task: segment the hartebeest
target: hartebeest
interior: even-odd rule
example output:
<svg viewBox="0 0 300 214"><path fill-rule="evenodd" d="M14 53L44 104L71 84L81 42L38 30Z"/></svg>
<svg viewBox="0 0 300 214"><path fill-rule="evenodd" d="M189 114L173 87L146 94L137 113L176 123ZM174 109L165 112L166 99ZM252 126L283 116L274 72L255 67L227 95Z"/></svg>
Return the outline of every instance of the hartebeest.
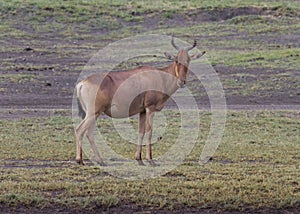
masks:
<svg viewBox="0 0 300 214"><path fill-rule="evenodd" d="M189 56L188 52L197 45L196 40L192 46L181 50L174 42L174 39L172 35L171 44L178 52L175 56L165 53L166 58L172 59L172 63L167 67L160 69L148 66L143 66L124 72L114 72L94 74L79 82L76 87L78 101L79 113L83 119L76 129L76 133L77 151L76 160L79 164L83 164L82 153L82 140L85 133L90 143L96 159L99 164L104 164L95 144L93 134L98 116L103 112L107 115L114 118L123 118L139 114L138 140L136 153L135 157L139 164L143 164L141 155L142 151L142 142L145 134L146 136L146 158L150 164L155 164L152 160L151 142L154 111L160 111L164 106L168 98L180 87L184 87L186 83L189 69L189 64L191 59L196 59L202 56L206 52Z"/></svg>

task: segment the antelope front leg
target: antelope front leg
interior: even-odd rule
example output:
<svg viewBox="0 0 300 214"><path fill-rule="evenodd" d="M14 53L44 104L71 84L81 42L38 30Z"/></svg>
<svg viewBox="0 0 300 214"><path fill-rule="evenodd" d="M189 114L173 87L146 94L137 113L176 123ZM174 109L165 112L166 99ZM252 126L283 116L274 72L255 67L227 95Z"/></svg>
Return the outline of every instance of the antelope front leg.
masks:
<svg viewBox="0 0 300 214"><path fill-rule="evenodd" d="M151 143L152 133L153 123L154 111L151 111L148 107L146 110L146 143L146 158L149 162L151 165L155 165L152 159L152 152Z"/></svg>
<svg viewBox="0 0 300 214"><path fill-rule="evenodd" d="M146 113L140 113L139 122L138 139L137 149L136 154L136 159L140 165L144 165L144 163L142 161L142 155L141 157L142 151L142 143L145 132Z"/></svg>

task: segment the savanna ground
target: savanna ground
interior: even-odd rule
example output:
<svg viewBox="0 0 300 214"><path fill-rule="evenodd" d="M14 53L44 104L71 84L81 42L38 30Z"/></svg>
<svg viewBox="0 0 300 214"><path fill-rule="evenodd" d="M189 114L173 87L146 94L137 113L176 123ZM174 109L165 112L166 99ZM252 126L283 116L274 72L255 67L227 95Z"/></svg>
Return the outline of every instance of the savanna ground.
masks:
<svg viewBox="0 0 300 214"><path fill-rule="evenodd" d="M231 213L300 213L300 131L300 98L299 50L300 42L300 5L298 1L200 1L113 1L53 1L25 0L0 1L0 80L1 114L0 126L1 144L0 204L1 212L46 213L118 212L159 213L177 212L212 213L218 212ZM198 140L193 150L179 167L158 178L133 181L116 178L106 173L104 169L93 165L86 159L87 166L75 165L75 143L71 112L72 97L75 84L83 67L96 52L110 43L126 37L150 33L168 35L174 33L176 37L191 43L197 38L199 50L207 50L207 57L218 74L223 85L229 110L223 140L211 161L204 165L199 165L198 160L208 134L211 120L211 113L206 110L210 104L203 86L189 82L200 108L200 127ZM103 130L112 148L131 159L136 146L125 142L114 132L110 120L101 120L98 124ZM158 157L172 145L178 130L178 114L171 112L168 117L170 121L167 132L158 143L154 144L154 156ZM124 66L136 66L142 63L134 61ZM152 61L150 65L161 66L165 63ZM133 118L130 122L136 127L138 122Z"/></svg>

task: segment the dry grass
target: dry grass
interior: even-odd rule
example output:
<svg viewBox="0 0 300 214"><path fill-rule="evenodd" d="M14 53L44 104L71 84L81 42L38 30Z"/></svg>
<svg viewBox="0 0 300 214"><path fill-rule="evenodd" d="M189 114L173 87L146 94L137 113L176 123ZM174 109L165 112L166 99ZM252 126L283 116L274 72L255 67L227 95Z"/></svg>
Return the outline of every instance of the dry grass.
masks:
<svg viewBox="0 0 300 214"><path fill-rule="evenodd" d="M1 121L1 148L0 203L12 206L20 205L41 207L57 205L71 208L90 209L96 207L111 207L116 205L129 204L146 207L155 207L155 209L174 209L188 207L216 208L224 210L242 210L246 207L257 208L282 208L298 206L300 201L299 180L299 149L300 144L299 127L299 112L254 112L230 112L228 118L223 140L212 161L203 166L198 164L198 159L208 132L209 127L210 113L203 113L201 117L201 131L200 136L193 150L182 165L162 176L154 179L132 181L119 179L107 174L105 168L99 168L95 166L78 166L74 163L75 147L72 123L69 117L59 117L28 119L13 121ZM110 132L110 139L111 147L119 151L125 156L132 157L136 148L125 142L120 144L117 133ZM154 157L158 157L161 149L167 150L168 141L172 141L172 135L165 136L164 142L155 146ZM103 119L100 123L103 130L112 130L110 122ZM177 121L171 124L168 130L177 129ZM132 124L137 123L132 119Z"/></svg>

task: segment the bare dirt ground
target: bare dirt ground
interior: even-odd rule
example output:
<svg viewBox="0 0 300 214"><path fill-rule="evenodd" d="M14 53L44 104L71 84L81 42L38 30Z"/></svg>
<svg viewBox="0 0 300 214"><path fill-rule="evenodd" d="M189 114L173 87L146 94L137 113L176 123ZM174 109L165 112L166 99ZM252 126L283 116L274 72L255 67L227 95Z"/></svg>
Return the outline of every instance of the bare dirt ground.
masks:
<svg viewBox="0 0 300 214"><path fill-rule="evenodd" d="M170 214L168 213L180 214L184 213L191 214L213 214L217 213L228 214L243 214L247 213L264 214L274 214L299 213L299 208L292 208L283 210L273 209L260 209L244 208L244 211L222 211L214 209L198 209L194 208L180 209L171 211L165 210L158 210L146 208L138 207L135 205L121 205L121 206L109 208L110 209L101 208L90 210L84 210L68 209L61 207L47 207L42 209L23 207L18 207L14 208L8 207L1 207L1 213L9 213L13 214L20 213L25 213L38 214L42 213L49 214L55 213L66 214L76 214L87 213L94 214L98 213L109 214L120 214L118 213L127 214Z"/></svg>
<svg viewBox="0 0 300 214"><path fill-rule="evenodd" d="M38 34L25 26L16 26L19 28L32 34L32 38L5 38L0 44L8 49L0 54L0 58L5 68L0 67L0 74L9 74L11 77L1 79L0 102L0 119L17 119L25 117L34 117L47 116L55 114L63 114L70 115L72 104L72 98L75 84L83 66L88 62L89 58L101 48L108 44L108 41L102 41L91 38L83 39L69 39L55 33ZM227 103L229 108L237 110L278 109L299 110L300 102L300 92L292 93L290 87L283 87L279 93L275 90L263 91L257 94L251 93L242 95L235 93L237 89L229 87L225 89ZM267 15L273 11L254 8L242 8L240 9L228 9L217 11L194 11L193 20L186 20L186 16L180 15L166 21L163 25L176 26L184 26L199 22L223 21L239 15ZM101 208L91 211L73 210L57 207L50 207L42 209L23 207L9 207L0 204L1 213L101 213L168 213L170 211L146 209L132 205L123 205L107 209ZM264 75L265 68L253 68L231 67L220 64L213 66L221 80L231 78L232 73L246 73L252 76L245 79L239 79L235 81L245 81L249 83L264 81L271 76L285 71L278 69L268 69L268 76ZM257 210L245 208L244 212L238 211L224 213L295 213L300 212L299 207L288 210L263 209ZM252 39L262 40L266 42L282 44L298 43L296 35L277 39L258 36ZM156 29L160 27L159 22L162 18L158 17L146 18L142 24L144 29ZM215 213L219 211L212 209L199 210L191 208L171 213ZM199 106L205 109L209 107L209 100L207 96L203 95L196 98ZM133 25L133 23L123 21L121 25L128 26ZM300 70L291 70L292 75L296 75ZM199 90L205 91L201 86ZM99 33L108 33L104 31Z"/></svg>

